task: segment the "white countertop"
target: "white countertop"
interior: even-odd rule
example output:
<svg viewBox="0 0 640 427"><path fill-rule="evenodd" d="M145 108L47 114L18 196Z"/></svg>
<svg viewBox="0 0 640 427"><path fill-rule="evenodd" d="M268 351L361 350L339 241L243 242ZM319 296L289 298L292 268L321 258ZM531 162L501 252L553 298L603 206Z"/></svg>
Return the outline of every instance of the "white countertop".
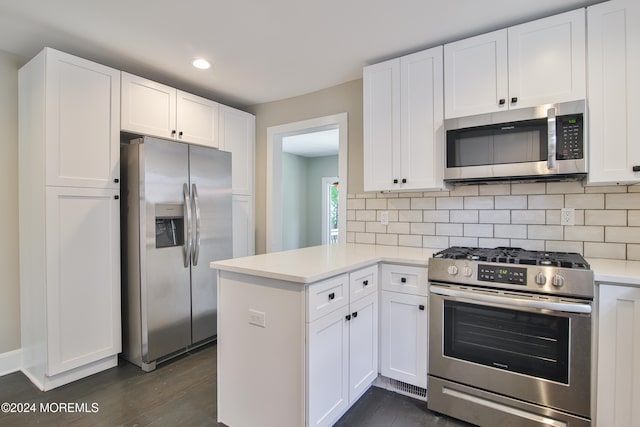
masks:
<svg viewBox="0 0 640 427"><path fill-rule="evenodd" d="M429 258L441 249L358 244L349 243L317 246L294 250L212 262L210 268L305 284L314 282L363 267L382 262L427 266ZM629 261L591 258L586 260L590 263L596 282L618 283L636 286L640 286L640 261Z"/></svg>

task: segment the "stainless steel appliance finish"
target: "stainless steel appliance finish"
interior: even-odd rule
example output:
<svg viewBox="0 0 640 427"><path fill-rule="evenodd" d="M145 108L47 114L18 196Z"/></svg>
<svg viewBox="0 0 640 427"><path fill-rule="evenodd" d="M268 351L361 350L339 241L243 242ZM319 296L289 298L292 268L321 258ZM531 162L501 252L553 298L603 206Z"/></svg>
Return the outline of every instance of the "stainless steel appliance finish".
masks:
<svg viewBox="0 0 640 427"><path fill-rule="evenodd" d="M586 112L586 102L583 100L491 113L445 120L446 147L445 180L453 182L488 182L506 180L572 180L583 179L587 173Z"/></svg>
<svg viewBox="0 0 640 427"><path fill-rule="evenodd" d="M513 248L480 249L476 248L451 248L433 256L429 263L430 293L429 408L483 426L508 425L540 426L544 425L573 426L590 425L591 316L593 295L593 274L585 260L577 254L557 253L536 253Z"/></svg>
<svg viewBox="0 0 640 427"><path fill-rule="evenodd" d="M124 345L123 356L147 371L154 369L157 363L216 337L217 294L216 277L208 267L209 261L232 258L231 169L231 154L213 149L145 137L122 147L122 187L125 191L122 207Z"/></svg>

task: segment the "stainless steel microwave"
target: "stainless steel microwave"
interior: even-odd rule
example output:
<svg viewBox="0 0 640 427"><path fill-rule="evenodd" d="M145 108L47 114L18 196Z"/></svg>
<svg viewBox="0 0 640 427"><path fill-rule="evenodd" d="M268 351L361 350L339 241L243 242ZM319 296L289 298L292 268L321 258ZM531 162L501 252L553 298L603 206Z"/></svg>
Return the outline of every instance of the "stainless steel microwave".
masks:
<svg viewBox="0 0 640 427"><path fill-rule="evenodd" d="M486 182L506 180L562 180L583 179L587 174L586 113L586 101L582 100L498 112L444 120L446 137L445 144L445 180L452 182Z"/></svg>

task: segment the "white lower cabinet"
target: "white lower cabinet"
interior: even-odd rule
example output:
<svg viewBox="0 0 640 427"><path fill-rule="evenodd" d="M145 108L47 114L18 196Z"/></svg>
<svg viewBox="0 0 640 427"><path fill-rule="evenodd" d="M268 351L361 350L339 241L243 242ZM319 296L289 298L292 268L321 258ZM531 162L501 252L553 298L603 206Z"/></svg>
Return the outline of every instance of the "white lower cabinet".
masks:
<svg viewBox="0 0 640 427"><path fill-rule="evenodd" d="M307 426L330 426L366 391L377 377L378 369L378 294L376 290L366 293L353 301L346 300L348 293L341 291L347 281L345 275L308 286L307 297L316 300L322 297L326 298L328 304L322 307L333 307L333 311L307 323L306 333L307 337ZM368 268L351 273L351 276L363 277L362 272ZM319 304L308 304L308 307L315 307ZM318 288L320 292L315 292L313 288Z"/></svg>
<svg viewBox="0 0 640 427"><path fill-rule="evenodd" d="M386 377L424 388L427 386L428 323L428 301L427 296L413 295L387 291L383 291L381 302L381 338L380 346L381 374Z"/></svg>
<svg viewBox="0 0 640 427"><path fill-rule="evenodd" d="M640 425L640 407L638 399L640 395L640 367L638 363L640 359L640 288L627 286L602 284L599 288L597 386L596 421L594 425L612 427L627 427Z"/></svg>
<svg viewBox="0 0 640 427"><path fill-rule="evenodd" d="M254 200L253 196L239 195L233 194L232 199L233 229L232 233L233 247L233 258L250 256L255 254L255 239Z"/></svg>

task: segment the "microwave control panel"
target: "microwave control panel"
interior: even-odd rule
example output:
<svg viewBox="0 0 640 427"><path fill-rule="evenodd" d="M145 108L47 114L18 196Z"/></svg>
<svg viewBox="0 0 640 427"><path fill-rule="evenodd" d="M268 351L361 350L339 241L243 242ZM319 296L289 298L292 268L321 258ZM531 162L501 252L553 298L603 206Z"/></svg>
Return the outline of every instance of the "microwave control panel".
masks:
<svg viewBox="0 0 640 427"><path fill-rule="evenodd" d="M557 139L556 156L556 160L582 159L584 157L583 118L582 114L573 115L559 116L556 124L557 128L556 133Z"/></svg>

